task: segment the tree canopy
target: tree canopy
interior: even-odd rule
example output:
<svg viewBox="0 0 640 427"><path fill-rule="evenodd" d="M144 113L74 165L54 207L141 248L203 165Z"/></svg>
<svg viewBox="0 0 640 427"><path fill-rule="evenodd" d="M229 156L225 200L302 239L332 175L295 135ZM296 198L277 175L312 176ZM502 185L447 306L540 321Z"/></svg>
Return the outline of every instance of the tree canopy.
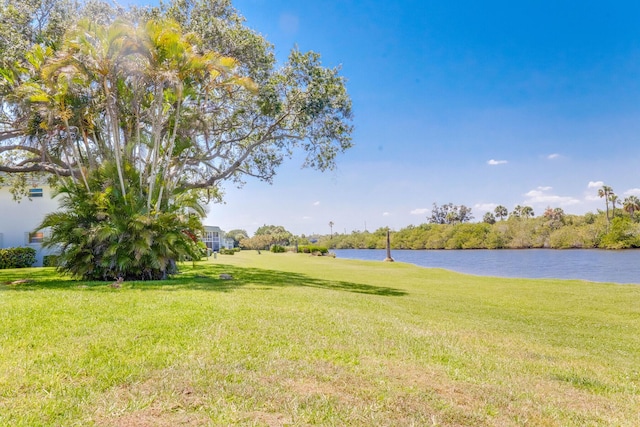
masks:
<svg viewBox="0 0 640 427"><path fill-rule="evenodd" d="M108 193L110 203L136 206L136 214L157 218L162 213L173 212L183 199L201 215L196 203L221 197L224 182L241 185L247 176L270 181L283 161L299 149L307 154L303 165L323 171L335 167L336 156L351 146L351 102L338 68L325 68L317 53L292 50L287 61L277 68L271 45L258 34L244 26L243 19L227 0L175 0L158 8L124 9L95 1L80 4L64 0L20 1L0 4L4 25L0 31L0 46L6 53L0 63L0 172L13 175L15 185L24 184L26 174L46 174L67 195L81 188L90 198L96 193ZM52 240L63 243L70 239L59 235ZM105 275L115 275L117 268Z"/></svg>
<svg viewBox="0 0 640 427"><path fill-rule="evenodd" d="M225 181L241 182L247 175L270 181L280 163L298 147L307 152L305 165L323 170L334 168L336 155L351 146L351 104L338 69L323 68L318 53L292 51L286 64L276 70L268 42L240 25L242 21L227 1L194 1L174 1L167 8L121 13L102 5L103 19L83 18L96 4L78 10L79 19L68 23L68 30L43 44L23 42L24 51L5 61L2 68L0 150L4 154L0 167L1 172L45 172L56 176L84 180L87 172L107 161L114 162L120 170L126 162L138 170L154 198L168 197L173 189L207 189L213 195ZM119 182L125 193L127 183Z"/></svg>

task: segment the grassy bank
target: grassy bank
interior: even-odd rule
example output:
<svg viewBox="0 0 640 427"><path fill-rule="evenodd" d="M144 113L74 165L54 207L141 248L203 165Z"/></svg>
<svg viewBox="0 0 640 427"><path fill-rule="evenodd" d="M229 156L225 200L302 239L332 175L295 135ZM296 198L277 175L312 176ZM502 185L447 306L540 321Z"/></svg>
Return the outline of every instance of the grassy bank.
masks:
<svg viewBox="0 0 640 427"><path fill-rule="evenodd" d="M569 281L483 278L395 263L366 262L286 254L243 252L185 268L175 280L148 283L126 282L120 287L61 279L49 269L0 270L0 425L22 426L97 425L101 426L312 425L581 425L640 426L640 287ZM25 277L34 282L13 285L5 284ZM220 273L232 274L234 280L219 280Z"/></svg>

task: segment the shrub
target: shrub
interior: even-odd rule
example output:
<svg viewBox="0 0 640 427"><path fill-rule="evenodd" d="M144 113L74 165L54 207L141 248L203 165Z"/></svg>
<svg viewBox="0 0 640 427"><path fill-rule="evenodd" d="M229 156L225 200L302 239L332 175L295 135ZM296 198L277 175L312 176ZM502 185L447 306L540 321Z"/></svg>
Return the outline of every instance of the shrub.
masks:
<svg viewBox="0 0 640 427"><path fill-rule="evenodd" d="M222 255L234 255L234 254L239 251L234 248L234 249L221 248L219 253Z"/></svg>
<svg viewBox="0 0 640 427"><path fill-rule="evenodd" d="M45 255L43 258L43 266L46 267L57 267L59 263L59 255Z"/></svg>
<svg viewBox="0 0 640 427"><path fill-rule="evenodd" d="M278 245L273 245L270 250L274 253L283 253L286 251L285 247Z"/></svg>
<svg viewBox="0 0 640 427"><path fill-rule="evenodd" d="M25 268L30 267L36 262L36 253L35 249L26 247L18 247L14 248L0 249L0 269L19 268Z"/></svg>
<svg viewBox="0 0 640 427"><path fill-rule="evenodd" d="M200 241L199 240L196 244L198 248L201 258L206 257L208 256L208 252L209 250L204 242Z"/></svg>
<svg viewBox="0 0 640 427"><path fill-rule="evenodd" d="M309 253L311 254L315 252L318 252L324 255L328 253L328 249L325 247L316 246L312 245L305 245L303 246L299 246L298 248L298 252L305 253Z"/></svg>
<svg viewBox="0 0 640 427"><path fill-rule="evenodd" d="M87 186L69 181L60 185L61 210L46 215L39 228L49 228L51 234L42 247L60 250L59 271L86 280L114 280L121 277L125 280L161 280L177 272L177 262L185 260L200 260L201 254L196 238L202 229L199 215L188 215L184 213L186 207L198 208L197 200L179 197L180 204L174 204L169 196L160 201L157 211L147 205L148 188L142 184L143 180L133 166L125 163L123 171L118 171L115 164L107 163L87 176ZM123 172L129 184L129 188L125 194L117 184Z"/></svg>

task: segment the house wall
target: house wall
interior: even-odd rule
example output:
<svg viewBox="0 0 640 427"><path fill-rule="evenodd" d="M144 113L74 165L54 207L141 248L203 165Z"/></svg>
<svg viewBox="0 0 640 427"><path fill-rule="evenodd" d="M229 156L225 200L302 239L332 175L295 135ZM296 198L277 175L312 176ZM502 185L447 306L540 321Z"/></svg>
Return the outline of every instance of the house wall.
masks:
<svg viewBox="0 0 640 427"><path fill-rule="evenodd" d="M230 248L228 240L225 236L225 233L217 226L208 226L204 225L204 233L201 239L212 252L219 252L221 248Z"/></svg>
<svg viewBox="0 0 640 427"><path fill-rule="evenodd" d="M0 186L0 248L19 247L31 247L36 250L36 264L33 266L42 266L42 262L43 256L50 252L45 250L41 247L41 243L29 242L29 235L41 222L46 214L57 210L59 205L56 199L52 199L52 194L51 190L48 186L44 185L36 187L42 189L42 197L23 198L19 203L13 199L8 187L4 186Z"/></svg>

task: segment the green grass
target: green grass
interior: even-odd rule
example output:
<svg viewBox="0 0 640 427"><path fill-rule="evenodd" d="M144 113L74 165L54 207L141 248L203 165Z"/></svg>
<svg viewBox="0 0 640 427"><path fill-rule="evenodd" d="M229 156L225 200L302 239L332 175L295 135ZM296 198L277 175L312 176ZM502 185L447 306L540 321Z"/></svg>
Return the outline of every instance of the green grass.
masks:
<svg viewBox="0 0 640 427"><path fill-rule="evenodd" d="M569 426L640 426L640 287L575 281L485 278L395 263L354 261L304 255L245 252L183 267L183 273L168 282L124 282L121 288L60 278L52 269L0 270L0 426L101 426L316 425ZM34 279L31 283L11 285L5 283L24 278ZM233 274L233 280L219 280L220 273Z"/></svg>

